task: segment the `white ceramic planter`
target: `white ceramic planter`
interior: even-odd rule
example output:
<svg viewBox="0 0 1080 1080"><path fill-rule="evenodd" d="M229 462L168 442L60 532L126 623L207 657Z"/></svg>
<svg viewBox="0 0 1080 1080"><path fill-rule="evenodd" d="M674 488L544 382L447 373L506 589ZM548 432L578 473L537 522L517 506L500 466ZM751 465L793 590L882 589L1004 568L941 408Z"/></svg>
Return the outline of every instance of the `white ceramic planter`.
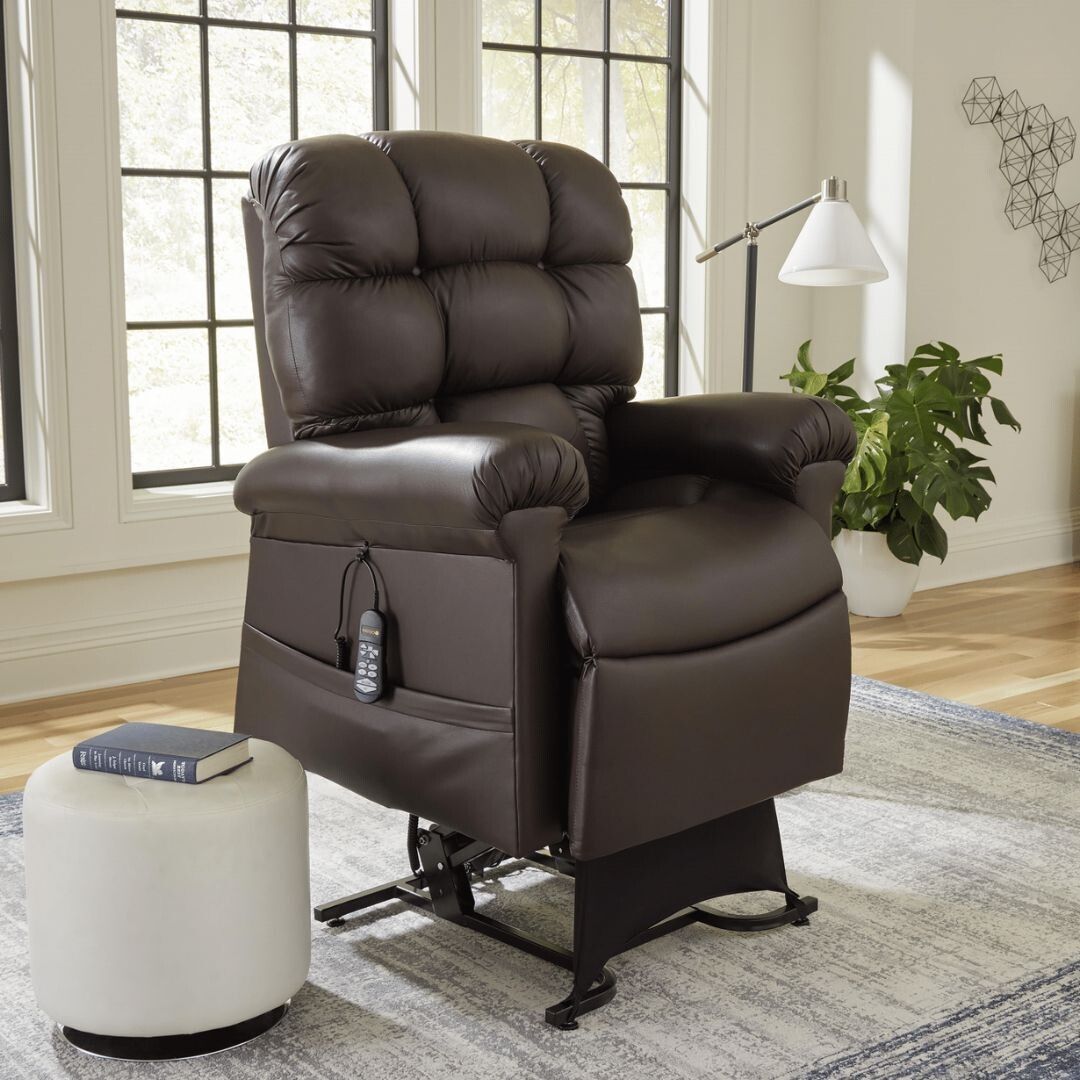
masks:
<svg viewBox="0 0 1080 1080"><path fill-rule="evenodd" d="M834 540L833 545L842 569L844 586L849 610L853 614L876 617L889 617L901 614L911 597L919 576L919 567L900 561L889 551L885 535L877 532L842 530Z"/></svg>

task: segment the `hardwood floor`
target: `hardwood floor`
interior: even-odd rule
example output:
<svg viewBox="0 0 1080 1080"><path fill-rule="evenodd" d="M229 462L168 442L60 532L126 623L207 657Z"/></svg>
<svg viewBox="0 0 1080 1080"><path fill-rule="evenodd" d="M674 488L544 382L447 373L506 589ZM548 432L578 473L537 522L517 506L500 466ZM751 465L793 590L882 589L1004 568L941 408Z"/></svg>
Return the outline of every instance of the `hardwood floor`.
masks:
<svg viewBox="0 0 1080 1080"><path fill-rule="evenodd" d="M228 669L1 706L0 707L0 793L22 789L30 772L41 763L94 734L126 721L161 722L214 729L230 728L236 684L236 668Z"/></svg>
<svg viewBox="0 0 1080 1080"><path fill-rule="evenodd" d="M1080 563L918 593L903 616L893 619L852 618L854 672L899 685L1080 732ZM156 721L211 728L230 727L236 680L235 668L0 707L0 792L20 789L31 771L39 764L90 735L125 721Z"/></svg>
<svg viewBox="0 0 1080 1080"><path fill-rule="evenodd" d="M916 593L904 614L894 619L852 618L853 668L858 674L1080 733L1080 562L1042 570Z"/></svg>

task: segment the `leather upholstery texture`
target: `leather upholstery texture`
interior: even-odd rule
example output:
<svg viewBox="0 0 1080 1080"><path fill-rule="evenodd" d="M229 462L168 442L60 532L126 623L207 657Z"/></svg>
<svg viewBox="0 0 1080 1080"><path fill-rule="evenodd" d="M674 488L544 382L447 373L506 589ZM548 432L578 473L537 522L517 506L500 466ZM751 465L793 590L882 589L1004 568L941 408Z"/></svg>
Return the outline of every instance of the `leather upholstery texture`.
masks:
<svg viewBox="0 0 1080 1080"><path fill-rule="evenodd" d="M383 545L469 553L502 552L496 533L503 516L515 510L546 506L561 508L569 518L582 509L588 497L588 482L581 454L558 435L518 423L447 423L419 429L379 429L301 441L272 449L254 459L239 475L233 491L237 507L257 520L263 535L314 542L369 542Z"/></svg>
<svg viewBox="0 0 1080 1080"><path fill-rule="evenodd" d="M569 147L425 131L309 139L277 148L255 167L245 212L270 449L245 466L235 485L235 502L252 520L252 550L237 703L237 727L284 745L308 767L382 803L427 817L519 856L567 835L576 859L598 859L690 829L841 769L850 671L848 628L839 570L828 540L830 508L855 445L852 427L840 409L815 399L783 394L737 394L632 402L643 359L629 219L617 182L599 162ZM341 574L360 543L369 547L388 620L386 695L370 705L354 700L349 672L332 666ZM370 605L370 580L361 572L345 579L345 627Z"/></svg>
<svg viewBox="0 0 1080 1080"><path fill-rule="evenodd" d="M722 481L705 489L702 500L690 506L590 515L573 522L563 533L561 560L570 634L579 655L613 657L671 653L723 644L761 631L811 607L841 589L840 570L827 538L806 513L761 489Z"/></svg>
<svg viewBox="0 0 1080 1080"><path fill-rule="evenodd" d="M363 136L329 136L285 144L251 170L253 207L261 220L265 333L269 356L294 437L301 438L374 428L428 425L450 418L527 423L560 433L583 453L595 491L605 484L604 414L613 403L629 399L642 366L642 339L635 284L627 263L632 251L629 216L614 178L599 162L575 148L541 142L514 144L491 139L425 132L395 132ZM516 388L513 394L491 394L499 388Z"/></svg>

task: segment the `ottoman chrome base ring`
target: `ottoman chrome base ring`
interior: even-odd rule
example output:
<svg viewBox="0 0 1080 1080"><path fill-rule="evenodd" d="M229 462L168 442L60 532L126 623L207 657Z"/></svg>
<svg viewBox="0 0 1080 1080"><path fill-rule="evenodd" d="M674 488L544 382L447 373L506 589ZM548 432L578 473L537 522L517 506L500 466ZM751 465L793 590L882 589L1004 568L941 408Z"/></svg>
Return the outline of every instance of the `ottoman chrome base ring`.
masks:
<svg viewBox="0 0 1080 1080"><path fill-rule="evenodd" d="M148 1037L116 1036L93 1034L62 1025L58 1025L62 1038L77 1050L91 1056L118 1060L147 1061L178 1060L210 1056L245 1044L261 1036L277 1024L285 1014L290 1004L286 1002L258 1016L226 1027L189 1034Z"/></svg>

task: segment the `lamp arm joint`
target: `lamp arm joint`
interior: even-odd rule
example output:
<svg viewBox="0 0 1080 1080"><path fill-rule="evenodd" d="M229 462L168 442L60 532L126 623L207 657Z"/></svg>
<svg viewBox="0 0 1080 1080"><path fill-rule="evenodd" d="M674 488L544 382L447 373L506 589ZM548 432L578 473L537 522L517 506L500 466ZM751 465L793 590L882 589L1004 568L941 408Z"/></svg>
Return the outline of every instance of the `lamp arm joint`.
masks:
<svg viewBox="0 0 1080 1080"><path fill-rule="evenodd" d="M819 191L774 215L755 222L748 221L741 232L737 233L712 247L695 256L695 262L703 263L742 240L754 244L761 231L769 226L812 206L821 201L823 192Z"/></svg>

